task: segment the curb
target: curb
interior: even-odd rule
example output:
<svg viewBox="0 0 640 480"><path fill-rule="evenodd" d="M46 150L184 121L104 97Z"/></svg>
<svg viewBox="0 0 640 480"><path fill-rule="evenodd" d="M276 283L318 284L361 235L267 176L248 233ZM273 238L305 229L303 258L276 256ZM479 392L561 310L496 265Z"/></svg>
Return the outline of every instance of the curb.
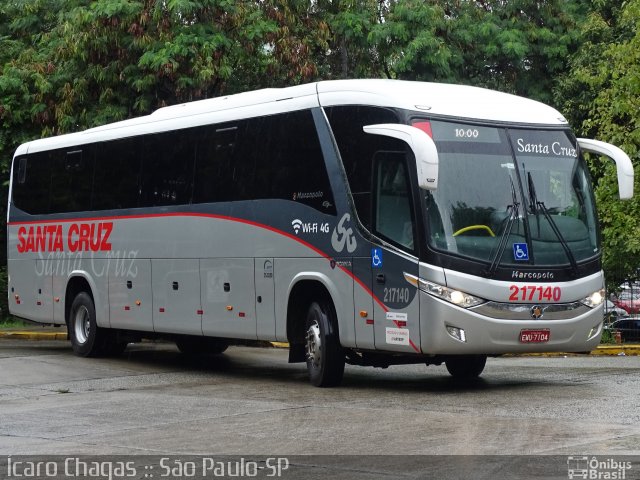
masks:
<svg viewBox="0 0 640 480"><path fill-rule="evenodd" d="M634 344L627 345L601 345L595 350L591 352L592 355L609 356L636 356L640 355L640 345Z"/></svg>
<svg viewBox="0 0 640 480"><path fill-rule="evenodd" d="M68 336L65 328L59 332L44 332L20 330L0 330L0 338L28 340L67 340ZM640 356L640 344L630 344L628 345L601 345L588 354L598 356ZM582 355L574 353L553 352L551 353L540 353L510 354L507 356L532 356L555 357L571 356ZM275 348L288 348L289 344L285 342L268 342Z"/></svg>
<svg viewBox="0 0 640 480"><path fill-rule="evenodd" d="M66 330L61 332L43 332L29 331L7 330L4 331L0 330L0 338L18 339L27 340L67 340L67 334Z"/></svg>

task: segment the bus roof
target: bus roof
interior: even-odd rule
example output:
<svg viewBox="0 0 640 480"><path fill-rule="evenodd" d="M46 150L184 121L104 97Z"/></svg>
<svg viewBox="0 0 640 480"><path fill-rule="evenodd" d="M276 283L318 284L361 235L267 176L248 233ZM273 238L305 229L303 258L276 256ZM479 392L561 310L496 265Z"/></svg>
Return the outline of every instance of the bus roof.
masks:
<svg viewBox="0 0 640 480"><path fill-rule="evenodd" d="M472 86L380 79L324 81L285 88L270 88L191 102L160 108L149 115L104 125L79 132L31 141L18 147L16 155L126 137L223 122L320 106L357 105L384 106L422 112L426 115L436 115L468 120L478 120L535 125L566 125L566 120L558 111L542 103L513 95Z"/></svg>

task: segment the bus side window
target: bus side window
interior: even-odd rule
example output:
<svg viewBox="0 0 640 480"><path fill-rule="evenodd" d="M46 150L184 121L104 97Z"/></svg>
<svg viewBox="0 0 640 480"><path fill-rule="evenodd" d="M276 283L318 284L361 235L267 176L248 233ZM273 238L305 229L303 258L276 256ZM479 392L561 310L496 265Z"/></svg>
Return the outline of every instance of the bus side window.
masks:
<svg viewBox="0 0 640 480"><path fill-rule="evenodd" d="M18 163L17 184L24 184L26 180L26 176L27 158L25 157L24 157L17 159Z"/></svg>
<svg viewBox="0 0 640 480"><path fill-rule="evenodd" d="M376 151L381 150L394 150L399 143L404 148L400 141L386 137L368 134L363 131L363 126L373 124L398 123L399 119L395 112L387 108L366 106L336 106L325 109L335 139L339 150L358 217L362 223L367 229L371 230L371 191L373 172L372 160Z"/></svg>
<svg viewBox="0 0 640 480"><path fill-rule="evenodd" d="M264 149L255 166L256 175L255 179L257 192L263 198L291 200L311 207L323 213L332 215L336 214L335 203L313 117L309 109L266 117L261 139Z"/></svg>
<svg viewBox="0 0 640 480"><path fill-rule="evenodd" d="M52 166L51 191L51 203L50 208L52 213L74 212L91 210L91 193L93 178L93 159L91 154L92 146L83 146L83 148L75 148L69 151L50 151Z"/></svg>
<svg viewBox="0 0 640 480"><path fill-rule="evenodd" d="M374 230L381 236L400 246L410 250L414 250L414 227L409 181L406 164L406 154L402 152L389 152L381 151L374 154L375 182L374 187L375 191L374 200Z"/></svg>
<svg viewBox="0 0 640 480"><path fill-rule="evenodd" d="M335 214L335 205L314 123L310 110L253 118L237 122L200 128L197 146L193 203L267 199L293 200L312 207L324 213Z"/></svg>
<svg viewBox="0 0 640 480"><path fill-rule="evenodd" d="M95 157L95 169L92 203L93 210L107 210L133 208L138 207L139 187L139 181L141 161L140 149L141 143L141 137L134 137L96 144Z"/></svg>
<svg viewBox="0 0 640 480"><path fill-rule="evenodd" d="M195 146L193 130L181 130L145 136L143 141L144 153L143 159L142 196L141 202L142 206L184 205L190 203L192 190L193 172L195 157Z"/></svg>
<svg viewBox="0 0 640 480"><path fill-rule="evenodd" d="M32 215L49 213L51 180L51 166L48 156L48 152L44 152L29 155L20 159L19 168L14 169L13 198L13 202L16 207ZM24 169L22 166L24 161Z"/></svg>
<svg viewBox="0 0 640 480"><path fill-rule="evenodd" d="M248 178L239 178L240 172L240 165L235 160L239 132L244 130L244 122L236 122L234 123L202 127L198 129L193 199L193 203L222 202L242 199L241 182L247 182Z"/></svg>

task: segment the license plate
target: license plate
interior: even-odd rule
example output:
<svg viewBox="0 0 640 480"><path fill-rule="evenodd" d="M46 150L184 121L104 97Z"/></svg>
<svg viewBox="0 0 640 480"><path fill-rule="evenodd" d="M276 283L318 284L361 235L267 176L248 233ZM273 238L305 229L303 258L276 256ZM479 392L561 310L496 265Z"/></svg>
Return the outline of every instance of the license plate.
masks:
<svg viewBox="0 0 640 480"><path fill-rule="evenodd" d="M546 329L542 330L521 330L519 339L520 343L541 343L548 342L550 338L550 330Z"/></svg>

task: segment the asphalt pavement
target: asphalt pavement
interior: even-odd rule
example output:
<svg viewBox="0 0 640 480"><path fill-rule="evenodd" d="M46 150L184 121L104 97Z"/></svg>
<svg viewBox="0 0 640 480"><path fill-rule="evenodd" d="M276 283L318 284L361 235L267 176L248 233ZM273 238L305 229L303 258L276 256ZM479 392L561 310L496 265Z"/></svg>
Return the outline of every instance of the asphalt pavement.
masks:
<svg viewBox="0 0 640 480"><path fill-rule="evenodd" d="M41 340L68 340L67 328L63 326L55 327L34 325L20 328L14 328L0 329L0 338L32 340L36 341ZM634 356L640 355L640 344L622 343L624 344L611 344L601 345L590 353L590 355L615 356L633 355ZM551 353L547 354L528 354L534 356L555 356L574 355L567 353ZM271 342L274 347L280 347L285 348L289 346L285 343Z"/></svg>

